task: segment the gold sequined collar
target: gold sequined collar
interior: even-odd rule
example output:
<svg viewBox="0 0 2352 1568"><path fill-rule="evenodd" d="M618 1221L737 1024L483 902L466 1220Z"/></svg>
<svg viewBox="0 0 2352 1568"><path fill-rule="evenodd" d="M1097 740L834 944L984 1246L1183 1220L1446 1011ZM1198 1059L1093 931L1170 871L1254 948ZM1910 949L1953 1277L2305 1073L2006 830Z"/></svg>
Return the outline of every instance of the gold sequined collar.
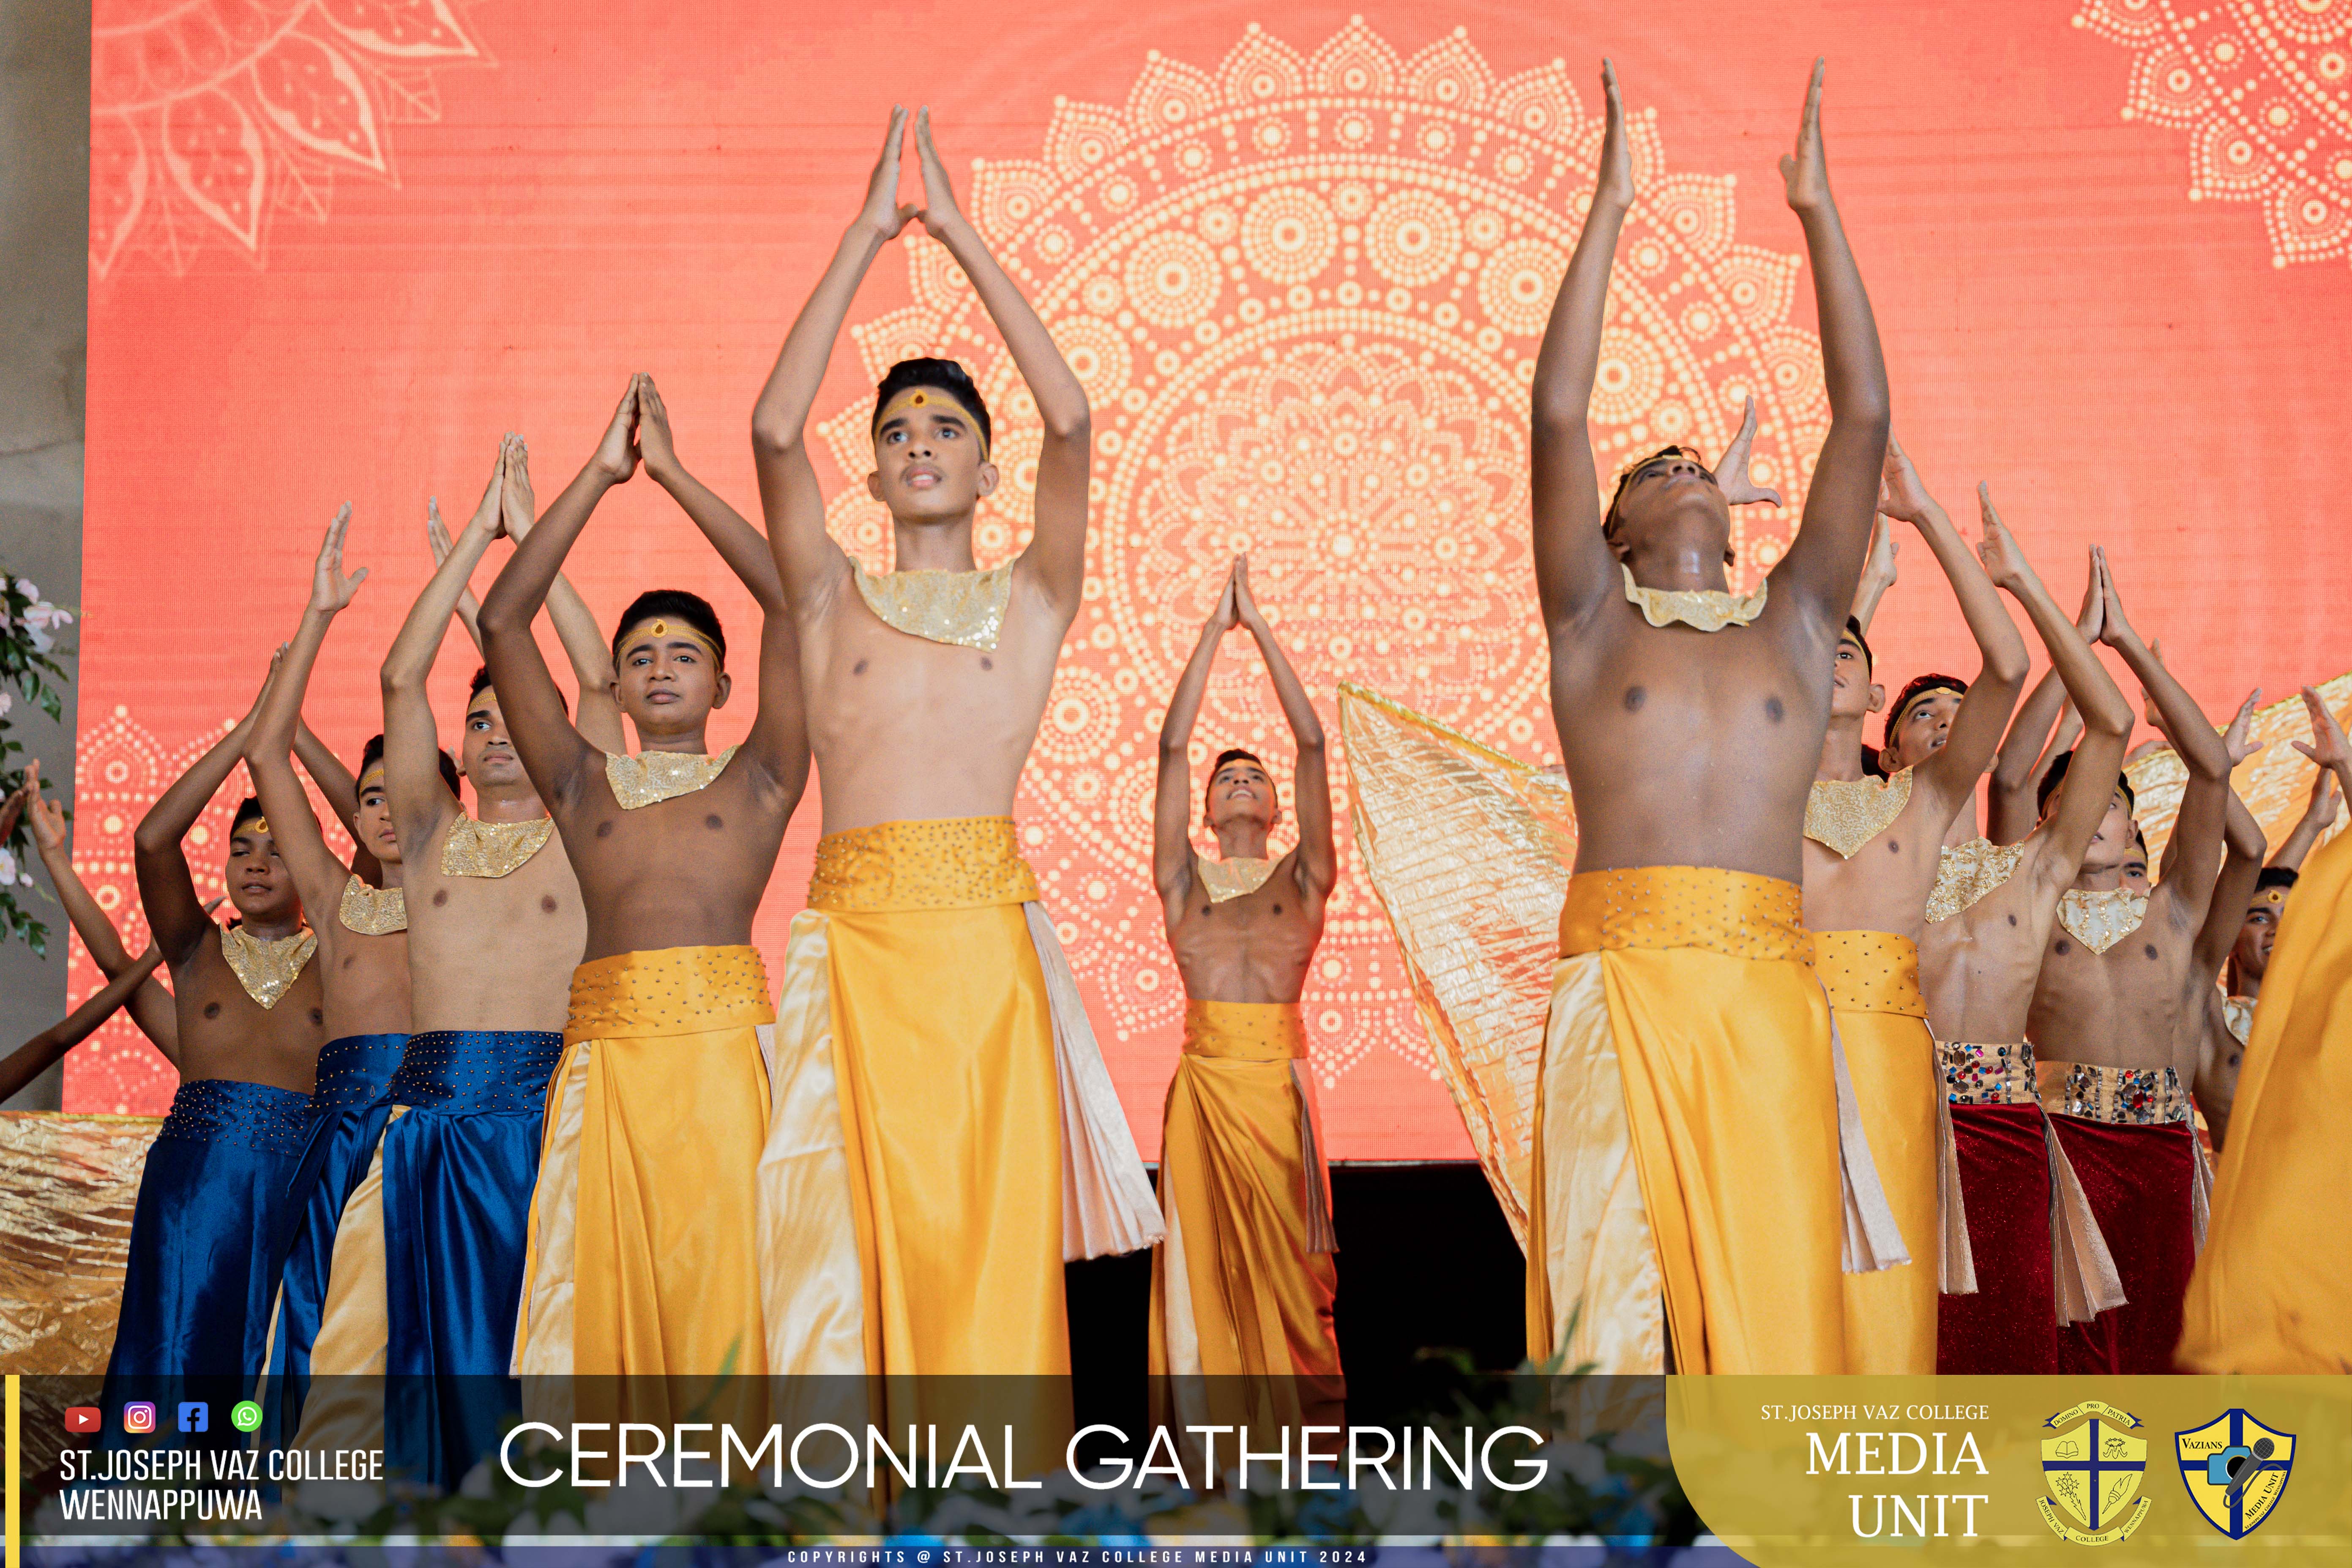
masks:
<svg viewBox="0 0 2352 1568"><path fill-rule="evenodd" d="M287 938L268 942L250 935L241 925L223 928L220 938L223 955L249 997L266 1010L272 1008L293 984L318 947L316 934L307 929Z"/></svg>
<svg viewBox="0 0 2352 1568"><path fill-rule="evenodd" d="M1214 860L1196 855L1195 862L1199 877L1213 903L1220 903L1255 892L1267 881L1277 862L1271 859L1235 858Z"/></svg>
<svg viewBox="0 0 2352 1568"><path fill-rule="evenodd" d="M2102 954L2141 926L2147 909L2148 896L2120 888L2105 891L2066 890L2060 899L2056 916L2064 929L2094 952Z"/></svg>
<svg viewBox="0 0 2352 1568"><path fill-rule="evenodd" d="M605 773L615 800L625 810L637 809L704 789L719 777L740 747L731 746L715 756L676 752L651 752L630 755L606 753Z"/></svg>
<svg viewBox="0 0 2352 1568"><path fill-rule="evenodd" d="M1658 628L1679 623L1704 632L1717 632L1729 626L1744 626L1754 621L1765 607L1769 582L1760 584L1751 594L1740 595L1719 590L1671 590L1646 588L1637 584L1629 567L1621 563L1627 600L1641 609L1649 625Z"/></svg>
<svg viewBox="0 0 2352 1568"><path fill-rule="evenodd" d="M1816 779L1810 787L1803 834L1848 858L1886 829L1904 810L1912 794L1913 770L1907 767L1887 779L1869 777L1853 781Z"/></svg>
<svg viewBox="0 0 2352 1568"><path fill-rule="evenodd" d="M2250 1042L2251 1029L2256 1007L2256 998L2242 996L2230 996L2223 999L2222 1005L2226 1026L2231 1037L2242 1046Z"/></svg>
<svg viewBox="0 0 2352 1568"><path fill-rule="evenodd" d="M899 571L877 576L869 574L853 556L852 573L861 597L877 616L896 630L935 642L992 651L997 647L1009 601L1013 564L1011 561L992 569L969 573L932 570Z"/></svg>
<svg viewBox="0 0 2352 1568"><path fill-rule="evenodd" d="M1980 836L1957 847L1945 847L1940 853L1937 882L1928 898L1925 916L1930 923L1951 919L2006 883L2015 873L2025 851L2025 845L1997 846Z"/></svg>
<svg viewBox="0 0 2352 1568"><path fill-rule="evenodd" d="M452 824L443 844L439 868L445 876L501 879L529 862L551 839L554 825L551 816L520 821L487 822L462 816Z"/></svg>
<svg viewBox="0 0 2352 1568"><path fill-rule="evenodd" d="M346 929L363 935L384 935L406 931L407 921L404 891L401 888L372 889L354 874L348 880L340 903L339 921Z"/></svg>

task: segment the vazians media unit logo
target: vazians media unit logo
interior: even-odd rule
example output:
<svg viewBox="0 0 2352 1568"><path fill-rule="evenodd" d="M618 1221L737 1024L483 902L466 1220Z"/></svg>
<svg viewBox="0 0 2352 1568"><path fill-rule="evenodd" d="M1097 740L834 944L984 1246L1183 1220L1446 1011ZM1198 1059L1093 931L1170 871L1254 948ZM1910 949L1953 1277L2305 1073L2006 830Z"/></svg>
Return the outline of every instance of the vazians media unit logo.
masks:
<svg viewBox="0 0 2352 1568"><path fill-rule="evenodd" d="M2050 1529L2076 1544L2103 1545L2126 1539L2143 1522L2151 1502L2141 1491L2147 1466L2147 1444L2137 1416L2096 1400L2087 1400L2052 1415L2042 1428L2055 1435L2042 1439L2042 1465L2047 1493L2037 1505Z"/></svg>
<svg viewBox="0 0 2352 1568"><path fill-rule="evenodd" d="M2268 1517L2282 1496L2294 1458L2294 1435L2273 1431L2242 1409L2232 1408L2199 1428L2176 1434L2176 1448L2185 1487L2200 1515L2231 1540L2242 1540Z"/></svg>

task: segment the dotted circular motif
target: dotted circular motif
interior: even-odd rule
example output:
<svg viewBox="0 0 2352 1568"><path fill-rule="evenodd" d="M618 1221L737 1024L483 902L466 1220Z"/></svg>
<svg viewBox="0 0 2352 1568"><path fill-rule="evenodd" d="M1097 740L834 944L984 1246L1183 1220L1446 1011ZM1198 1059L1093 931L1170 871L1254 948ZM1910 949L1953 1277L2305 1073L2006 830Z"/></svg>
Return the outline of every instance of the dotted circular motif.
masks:
<svg viewBox="0 0 2352 1568"><path fill-rule="evenodd" d="M2352 256L2352 0L2243 0L2193 8L2168 0L2087 0L2073 22L2135 52L2124 116L2189 132L2190 198L2261 203L2276 267Z"/></svg>
<svg viewBox="0 0 2352 1568"><path fill-rule="evenodd" d="M90 258L101 277L128 254L151 253L173 274L184 274L197 251L225 240L257 263L263 258L269 221L278 212L323 221L337 176L394 179L388 126L440 118L434 71L447 65L483 60L466 21L466 0L95 0L92 19Z"/></svg>
<svg viewBox="0 0 2352 1568"><path fill-rule="evenodd" d="M967 205L1087 384L1096 434L1090 577L1024 785L1022 832L1080 973L1101 994L1118 1038L1176 1026L1182 1002L1150 880L1153 777L1162 709L1236 551L1251 552L1253 585L1337 738L1332 689L1342 679L1363 681L1518 756L1550 761L1553 738L1528 552L1527 395L1538 342L1589 199L1601 127L1559 62L1500 80L1460 29L1407 58L1358 22L1304 53L1252 26L1214 70L1152 55L1122 106L1058 100L1041 159L976 163ZM1639 189L1612 297L1593 431L1604 485L1625 460L1672 439L1721 450L1750 392L1762 411L1756 469L1765 482L1799 491L1827 417L1814 340L1788 323L1798 258L1734 243L1731 180L1667 172L1651 116L1632 122ZM979 516L977 552L987 565L1025 544L1033 490L1035 414L963 279L936 244L908 245L914 304L852 329L870 374L911 353L952 354L971 365L996 411L1007 478ZM1377 1049L1433 1068L1387 924L1346 843L1344 758L1334 758L1344 869L1305 999L1318 1070L1329 1083ZM1194 768L1231 743L1264 751L1289 797L1289 733L1247 637L1230 637L1195 734ZM887 565L887 517L851 483L830 511L835 535L877 567ZM1759 507L1735 518L1743 585L1785 549L1789 514ZM857 403L822 427L845 477L870 468L867 407Z"/></svg>

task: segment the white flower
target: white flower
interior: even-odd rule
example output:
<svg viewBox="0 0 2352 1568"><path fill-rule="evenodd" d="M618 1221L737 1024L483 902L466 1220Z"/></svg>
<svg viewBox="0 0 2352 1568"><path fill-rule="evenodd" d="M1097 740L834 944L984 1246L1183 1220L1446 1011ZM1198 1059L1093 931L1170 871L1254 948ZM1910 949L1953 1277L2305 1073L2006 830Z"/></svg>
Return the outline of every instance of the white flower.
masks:
<svg viewBox="0 0 2352 1568"><path fill-rule="evenodd" d="M19 879L19 871L13 851L4 847L0 847L0 886L16 884Z"/></svg>
<svg viewBox="0 0 2352 1568"><path fill-rule="evenodd" d="M71 611L43 602L37 602L27 607L24 618L28 626L51 629L72 624L75 618Z"/></svg>
<svg viewBox="0 0 2352 1568"><path fill-rule="evenodd" d="M37 585L28 578L16 578L14 583L15 589L29 599L36 601L40 600L40 593Z"/></svg>
<svg viewBox="0 0 2352 1568"><path fill-rule="evenodd" d="M0 690L0 716L5 716L11 710L13 706L13 694L4 690Z"/></svg>

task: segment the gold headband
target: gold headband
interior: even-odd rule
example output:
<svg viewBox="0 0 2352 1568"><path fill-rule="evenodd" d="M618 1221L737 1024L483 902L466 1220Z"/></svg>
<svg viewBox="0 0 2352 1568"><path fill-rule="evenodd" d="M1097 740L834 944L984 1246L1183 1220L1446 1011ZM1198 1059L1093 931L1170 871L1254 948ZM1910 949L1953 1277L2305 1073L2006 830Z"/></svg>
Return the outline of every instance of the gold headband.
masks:
<svg viewBox="0 0 2352 1568"><path fill-rule="evenodd" d="M915 386L903 391L888 402L876 416L874 427L877 430L891 418L903 412L926 407L935 398L949 403L971 425L973 436L980 445L982 461L988 461L988 441L986 436L960 402L937 387Z"/></svg>
<svg viewBox="0 0 2352 1568"><path fill-rule="evenodd" d="M255 834L268 836L271 831L268 819L264 816L257 814L240 818L232 825L232 837Z"/></svg>
<svg viewBox="0 0 2352 1568"><path fill-rule="evenodd" d="M687 623L658 616L641 621L625 631L617 643L625 658L633 644L642 638L663 640L679 638L689 641L703 648L716 661L723 665L723 658L717 647L707 635Z"/></svg>
<svg viewBox="0 0 2352 1568"><path fill-rule="evenodd" d="M2283 906L2287 900L2287 889L2276 886L2260 890L2255 897L2252 903L2260 905Z"/></svg>

